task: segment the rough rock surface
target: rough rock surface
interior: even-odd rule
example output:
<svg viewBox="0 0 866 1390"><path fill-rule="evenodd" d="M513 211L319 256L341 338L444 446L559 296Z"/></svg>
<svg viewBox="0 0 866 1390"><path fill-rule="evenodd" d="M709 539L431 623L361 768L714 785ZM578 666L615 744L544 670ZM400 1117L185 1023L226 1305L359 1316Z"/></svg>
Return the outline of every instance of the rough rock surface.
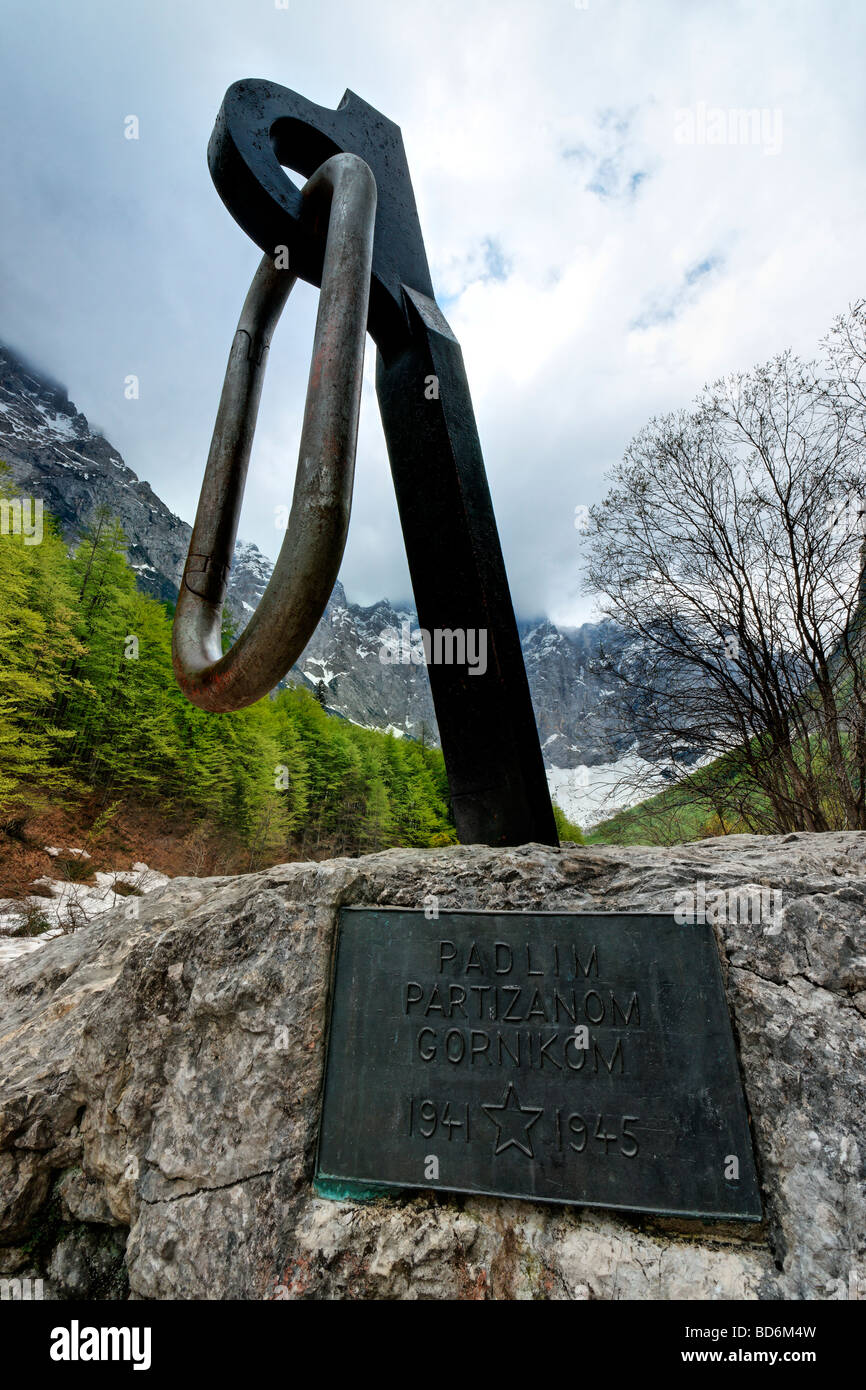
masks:
<svg viewBox="0 0 866 1390"><path fill-rule="evenodd" d="M672 849L564 848L395 850L359 859L286 865L243 877L175 880L137 900L137 916L115 912L16 961L0 975L0 1276L43 1277L52 1296L191 1298L844 1298L866 1296L866 1203L864 1199L866 1015L866 833L728 838ZM443 908L672 910L676 894L701 882L711 889L760 884L780 894L774 918L759 924L720 922L716 927L751 1112L766 1213L764 1225L745 1229L436 1193L391 1198L366 1205L320 1200L310 1187L321 1083L329 953L337 911L347 904L418 906L433 893Z"/></svg>

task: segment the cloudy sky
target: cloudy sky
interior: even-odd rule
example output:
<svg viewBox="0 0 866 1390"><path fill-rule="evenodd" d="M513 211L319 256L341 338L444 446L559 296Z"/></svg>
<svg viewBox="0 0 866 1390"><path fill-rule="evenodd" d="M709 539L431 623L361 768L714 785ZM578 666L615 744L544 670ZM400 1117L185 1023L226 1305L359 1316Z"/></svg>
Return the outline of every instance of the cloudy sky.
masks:
<svg viewBox="0 0 866 1390"><path fill-rule="evenodd" d="M286 0L5 0L0 73L2 215L0 219L0 339L48 370L175 511L192 521L234 323L259 254L224 209L207 174L206 143L224 91L238 77L268 78L332 107L348 86L402 127L437 296L463 347L511 584L519 612L570 623L592 616L592 603L580 589L580 543L573 512L603 495L605 473L650 416L687 404L703 383L790 346L809 356L836 313L864 294L866 9L861 0L652 0ZM278 550L275 510L290 500L317 295L298 286L274 342L240 531L269 554ZM352 527L342 573L349 596L362 603L411 592L373 386L374 349L369 341ZM728 114L744 108L762 113L744 128ZM141 380L138 401L123 397L128 374ZM139 118L140 139L123 138L129 115Z"/></svg>

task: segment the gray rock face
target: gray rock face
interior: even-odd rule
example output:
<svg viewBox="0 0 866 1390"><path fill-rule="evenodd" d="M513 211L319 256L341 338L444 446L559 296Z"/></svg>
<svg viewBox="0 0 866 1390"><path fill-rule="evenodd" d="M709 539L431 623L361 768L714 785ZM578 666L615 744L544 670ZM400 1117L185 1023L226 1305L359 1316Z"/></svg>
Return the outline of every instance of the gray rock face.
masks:
<svg viewBox="0 0 866 1390"><path fill-rule="evenodd" d="M254 544L239 539L236 543L229 579L227 602L239 631L249 621L258 605L273 571L273 564Z"/></svg>
<svg viewBox="0 0 866 1390"><path fill-rule="evenodd" d="M163 601L175 602L189 545L191 527L172 512L146 482L140 480L103 436L92 430L85 416L70 402L65 389L36 372L6 348L0 347L0 460L9 465L15 484L28 496L39 499L57 519L66 540L74 546L102 507L119 520L126 536L128 557L143 591ZM253 544L238 542L230 579L227 603L237 624L242 625L267 582L272 566Z"/></svg>
<svg viewBox="0 0 866 1390"><path fill-rule="evenodd" d="M411 651L411 635L417 632L417 615L409 602L396 607L385 599L367 608L350 602L338 582L316 632L290 678L313 687L323 680L327 708L365 727L387 728L438 743L438 732L426 668L412 661L383 663L380 658L383 632L406 633L403 650ZM608 621L562 632L547 619L519 624L520 637L544 759L549 767L568 768L613 762L634 745L634 734L623 726L621 707L614 704L616 677L598 668L601 653L614 662L629 660L629 646L622 631Z"/></svg>
<svg viewBox="0 0 866 1390"><path fill-rule="evenodd" d="M7 349L0 349L0 458L9 465L16 483L26 495L39 498L58 520L66 540L75 544L103 505L121 522L127 539L129 559L144 591L164 600L175 601L191 531L123 461L119 454L102 435L92 431L85 416L75 409L64 389L37 375Z"/></svg>
<svg viewBox="0 0 866 1390"><path fill-rule="evenodd" d="M602 655L615 663L628 659L628 644L624 632L611 622L588 623L577 629L560 630L548 620L535 624L521 624L521 643L545 762L549 766L567 769L582 766L596 766L615 761L634 746L634 734L624 723L621 706L616 705L617 679L609 671L600 669Z"/></svg>
<svg viewBox="0 0 866 1390"><path fill-rule="evenodd" d="M411 653L410 635L417 630L417 616L409 604L397 608L386 599L367 607L349 602L339 580L314 635L289 678L313 688L324 682L326 708L364 727L393 730L438 745L439 739L428 676L425 667L409 661L383 662L380 657L385 632L407 633L405 648Z"/></svg>
<svg viewBox="0 0 866 1390"><path fill-rule="evenodd" d="M354 860L286 865L239 878L177 879L72 935L54 940L8 967L0 979L0 1275L43 1277L52 1297L118 1296L126 1270L132 1296L159 1298L845 1298L866 1296L866 1100L863 1084L866 1055L866 833L728 838L680 848L395 850ZM337 913L343 904L417 906L432 893L445 908L666 910L701 883L714 889L775 889L775 912L759 924L725 919L715 925L750 1108L766 1213L764 1225L745 1229L439 1193L394 1197L367 1205L321 1200L310 1189L322 1076L328 966Z"/></svg>

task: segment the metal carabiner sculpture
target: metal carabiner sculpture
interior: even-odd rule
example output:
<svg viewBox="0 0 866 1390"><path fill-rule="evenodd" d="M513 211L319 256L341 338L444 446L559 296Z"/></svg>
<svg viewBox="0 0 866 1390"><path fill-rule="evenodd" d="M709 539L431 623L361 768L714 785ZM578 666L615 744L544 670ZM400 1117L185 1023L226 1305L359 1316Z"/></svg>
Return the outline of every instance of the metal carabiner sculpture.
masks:
<svg viewBox="0 0 866 1390"><path fill-rule="evenodd" d="M207 150L211 175L228 210L265 254L242 316L227 375L175 621L175 671L188 697L208 709L234 709L264 694L288 669L323 611L342 556L350 498L365 323L377 346L377 391L420 626L430 632L486 631L487 669L438 662L427 667L460 841L496 845L558 842L523 659L459 343L436 304L399 127L349 91L337 110L325 109L274 83L246 79L228 88ZM292 518L272 580L248 627L225 657L220 655L219 621L264 367L244 335L253 333L263 351L295 276L321 288L333 394L313 363ZM334 310L334 259L324 247L321 215L314 215L315 185L326 169L350 156L374 181L375 229L365 278L359 253L344 283L357 285ZM332 411L342 424L341 444L337 450L324 423ZM292 274L272 270L280 247L287 248ZM311 180L302 192L287 178L283 165ZM353 236L362 241L360 213Z"/></svg>
<svg viewBox="0 0 866 1390"><path fill-rule="evenodd" d="M271 336L297 277L277 266L274 254L262 257L244 304L230 355L177 607L173 633L173 663L178 684L191 701L209 711L228 711L246 706L270 692L303 652L331 595L344 550L350 516L364 355L376 201L375 181L366 163L352 154L329 157L302 189L303 218L327 226L323 277L292 508L283 544L270 581L247 627L224 656L221 643L222 612Z"/></svg>

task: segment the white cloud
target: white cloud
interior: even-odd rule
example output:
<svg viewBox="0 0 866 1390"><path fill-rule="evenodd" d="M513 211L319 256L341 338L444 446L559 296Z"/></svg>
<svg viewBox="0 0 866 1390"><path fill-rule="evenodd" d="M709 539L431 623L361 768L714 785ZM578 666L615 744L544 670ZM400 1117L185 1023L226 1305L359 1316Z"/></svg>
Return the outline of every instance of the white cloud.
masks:
<svg viewBox="0 0 866 1390"><path fill-rule="evenodd" d="M597 0L580 10L567 0L413 4L376 0L366 4L292 2L288 12L246 0L133 7L84 2L39 28L31 7L14 0L6 19L2 101L9 153L0 244L9 291L1 336L29 351L66 382L80 407L101 422L135 469L176 509L192 517L232 328L258 254L223 209L206 175L205 143L224 88L239 75L268 76L332 106L347 85L402 125L436 289L463 346L513 592L520 609L578 622L591 608L579 594L574 506L602 496L604 472L650 415L685 405L705 381L790 346L809 354L835 313L865 291L860 263L864 219L863 10L857 0L829 7ZM275 341L241 532L273 555L278 541L272 513L290 495L316 301L311 290L298 289ZM373 349L370 344L352 530L342 576L351 597L406 596L408 576L372 384ZM699 105L781 111L782 147L685 145L675 141L677 112ZM133 411L117 386L129 370L141 375L142 394ZM123 142L120 123L130 111L141 117L141 141Z"/></svg>

